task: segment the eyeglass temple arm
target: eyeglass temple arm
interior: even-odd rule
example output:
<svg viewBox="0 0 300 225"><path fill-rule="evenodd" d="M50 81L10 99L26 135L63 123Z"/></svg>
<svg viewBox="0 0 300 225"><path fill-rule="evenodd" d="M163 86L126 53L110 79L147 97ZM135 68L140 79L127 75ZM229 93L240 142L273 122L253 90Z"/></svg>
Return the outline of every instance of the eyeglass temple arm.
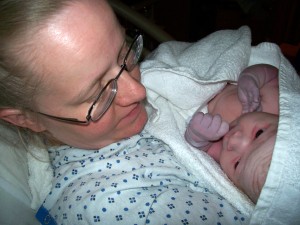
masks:
<svg viewBox="0 0 300 225"><path fill-rule="evenodd" d="M79 120L75 118L70 118L58 117L51 115L39 112L38 113L49 118L54 119L60 121L68 122L73 123L88 124L88 120L84 121Z"/></svg>

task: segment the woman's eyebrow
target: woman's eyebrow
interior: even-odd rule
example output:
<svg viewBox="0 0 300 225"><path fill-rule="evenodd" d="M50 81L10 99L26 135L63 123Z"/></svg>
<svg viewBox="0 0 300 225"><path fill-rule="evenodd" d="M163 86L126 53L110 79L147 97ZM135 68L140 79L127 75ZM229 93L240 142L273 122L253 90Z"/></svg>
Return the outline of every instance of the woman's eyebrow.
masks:
<svg viewBox="0 0 300 225"><path fill-rule="evenodd" d="M92 82L87 86L84 87L79 90L77 94L73 97L72 102L79 103L80 103L88 99L88 97L91 97L91 92L95 92L93 90L96 85L96 84L100 82L99 79L104 76L103 75L99 75L95 77L97 79L93 79L93 82ZM100 87L98 91L98 89L95 90L100 92Z"/></svg>
<svg viewBox="0 0 300 225"><path fill-rule="evenodd" d="M101 78L105 76L105 74L107 74L109 70L97 75L93 82L92 82L86 87L79 91L78 94L76 94L72 100L72 102L80 103L81 102L87 99L86 95L87 96L91 95L91 90L94 88ZM123 41L122 41L118 51L117 52L116 60L118 60L118 58L120 54L122 51L123 47L126 43L126 33L125 29L122 29L122 31ZM101 89L102 88L100 88L96 91L100 93Z"/></svg>

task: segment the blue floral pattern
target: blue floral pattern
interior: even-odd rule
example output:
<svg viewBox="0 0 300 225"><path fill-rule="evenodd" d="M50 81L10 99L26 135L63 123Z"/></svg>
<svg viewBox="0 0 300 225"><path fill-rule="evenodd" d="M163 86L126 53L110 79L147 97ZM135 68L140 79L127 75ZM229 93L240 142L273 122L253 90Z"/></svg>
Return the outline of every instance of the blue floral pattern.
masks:
<svg viewBox="0 0 300 225"><path fill-rule="evenodd" d="M161 141L146 133L142 133L131 138L115 143L97 151L76 149L68 146L50 149L49 151L55 173L52 190L46 199L37 216L42 224L52 218L52 224L127 224L172 224L214 224L218 225L225 224L248 224L248 218L244 217L240 212L227 203L227 201L217 194L212 192L206 188L198 186L199 180L187 171L184 166L179 163L168 146Z"/></svg>

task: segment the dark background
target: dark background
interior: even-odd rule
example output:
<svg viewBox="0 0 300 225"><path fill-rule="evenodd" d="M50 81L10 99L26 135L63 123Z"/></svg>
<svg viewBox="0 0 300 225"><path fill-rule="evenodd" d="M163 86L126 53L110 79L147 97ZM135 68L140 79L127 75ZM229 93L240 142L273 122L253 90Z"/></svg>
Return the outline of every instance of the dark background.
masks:
<svg viewBox="0 0 300 225"><path fill-rule="evenodd" d="M264 41L273 42L279 45L283 52L298 69L299 63L300 35L300 0L119 0L142 14L173 36L175 40L192 42L196 41L217 30L224 29L236 29L243 25L247 25L251 28L252 34L252 46Z"/></svg>

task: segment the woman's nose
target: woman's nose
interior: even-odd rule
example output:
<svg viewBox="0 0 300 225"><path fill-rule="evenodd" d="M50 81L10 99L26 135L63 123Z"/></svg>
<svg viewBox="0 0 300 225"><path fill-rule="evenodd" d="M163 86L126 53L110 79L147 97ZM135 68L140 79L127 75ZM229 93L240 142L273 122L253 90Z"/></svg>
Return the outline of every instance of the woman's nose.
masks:
<svg viewBox="0 0 300 225"><path fill-rule="evenodd" d="M235 151L242 152L249 143L249 139L245 136L244 136L242 132L238 130L239 131L236 131L229 137L228 142L228 150L233 151Z"/></svg>
<svg viewBox="0 0 300 225"><path fill-rule="evenodd" d="M146 91L145 87L141 84L140 79L140 73L138 65L133 71L129 72L125 70L124 70L122 74L117 81L118 89L115 99L115 103L120 105L123 106L129 105L133 103L142 101L146 96Z"/></svg>

